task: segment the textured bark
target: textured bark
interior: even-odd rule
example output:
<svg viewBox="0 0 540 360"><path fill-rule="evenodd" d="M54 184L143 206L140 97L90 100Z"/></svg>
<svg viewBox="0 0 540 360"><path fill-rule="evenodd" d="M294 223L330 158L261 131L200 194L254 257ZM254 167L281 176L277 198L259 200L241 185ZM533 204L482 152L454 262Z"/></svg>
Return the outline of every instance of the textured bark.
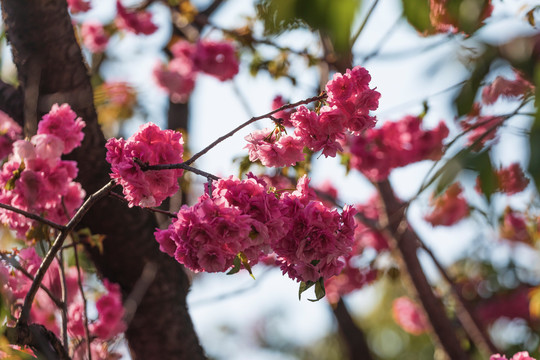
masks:
<svg viewBox="0 0 540 360"><path fill-rule="evenodd" d="M6 113L18 123L22 126L23 124L23 97L21 88L17 88L0 80L0 110Z"/></svg>
<svg viewBox="0 0 540 360"><path fill-rule="evenodd" d="M120 284L124 295L128 299L138 281L146 264L156 264L157 274L148 280L148 288L140 303L126 305L139 305L126 333L134 359L205 359L187 310L185 299L189 285L187 277L178 263L168 256L160 252L152 234L157 224L153 215L139 209L130 209L117 200L110 198L97 203L84 219L82 225L89 227L93 233L105 234L104 252L91 251L92 258L99 272L105 277ZM105 140L100 130L93 102L93 95L86 67L72 27L65 0L2 0L2 13L25 101L25 118L34 113L39 117L48 111L53 103L69 103L75 112L86 121L84 144L71 155L78 162L80 182L88 193L93 193L108 181L109 166L105 161ZM39 88L37 98L27 101L30 84L37 84ZM29 109L26 104L37 103L37 109ZM37 74L39 78L29 77L31 73Z"/></svg>

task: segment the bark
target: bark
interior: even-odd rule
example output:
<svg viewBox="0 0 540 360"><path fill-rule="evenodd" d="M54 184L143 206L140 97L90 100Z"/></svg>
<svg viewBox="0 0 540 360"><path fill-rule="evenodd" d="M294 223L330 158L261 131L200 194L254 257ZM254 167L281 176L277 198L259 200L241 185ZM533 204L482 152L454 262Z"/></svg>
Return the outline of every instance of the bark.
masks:
<svg viewBox="0 0 540 360"><path fill-rule="evenodd" d="M180 264L160 251L152 233L157 225L153 215L139 209L129 209L121 202L109 197L95 205L84 219L82 225L90 228L92 232L106 235L103 254L91 248L91 256L100 274L121 286L124 296L129 300L126 306L136 310L126 334L134 359L205 359L188 313L185 300L189 285L188 280ZM33 112L39 119L55 103L69 103L74 111L86 121L85 138L82 146L73 153L72 157L79 165L79 180L89 195L108 182L109 167L105 160L105 141L97 122L89 76L73 31L65 0L2 0L2 14L17 70L24 100L24 119L30 119ZM154 264L156 268L155 276L140 278L146 264ZM136 296L129 297L135 287L140 290L142 281L147 289L139 303ZM38 85L37 99L32 98L31 87ZM28 104L37 104L37 109L30 109ZM37 74L37 79L28 74Z"/></svg>

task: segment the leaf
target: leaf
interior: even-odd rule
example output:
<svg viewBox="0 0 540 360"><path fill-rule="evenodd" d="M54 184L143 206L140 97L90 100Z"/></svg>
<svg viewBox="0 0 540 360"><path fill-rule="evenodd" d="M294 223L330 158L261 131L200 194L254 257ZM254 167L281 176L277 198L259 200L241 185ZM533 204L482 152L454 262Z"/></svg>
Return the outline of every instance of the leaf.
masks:
<svg viewBox="0 0 540 360"><path fill-rule="evenodd" d="M423 34L427 34L434 33L435 29L431 23L430 18L430 9L429 0L401 0L403 8L403 12L404 16L411 25L419 32Z"/></svg>
<svg viewBox="0 0 540 360"><path fill-rule="evenodd" d="M471 110L473 106L477 92L483 80L489 71L491 65L496 58L496 52L494 48L488 47L482 55L475 60L475 66L471 74L470 78L466 80L460 92L455 100L458 116L462 116L468 114Z"/></svg>
<svg viewBox="0 0 540 360"><path fill-rule="evenodd" d="M526 13L526 17L528 22L532 27L536 28L536 23L534 13L536 10L540 8L540 6L536 6L534 7Z"/></svg>
<svg viewBox="0 0 540 360"><path fill-rule="evenodd" d="M15 188L15 182L20 178L21 174L25 169L25 163L22 159L18 169L14 170L12 173L13 176L7 181L5 186L3 187L7 190L14 190Z"/></svg>
<svg viewBox="0 0 540 360"><path fill-rule="evenodd" d="M315 282L310 281L306 282L302 281L299 286L299 290L298 297L299 295L299 300L301 300L301 294L310 288L314 285L315 285Z"/></svg>
<svg viewBox="0 0 540 360"><path fill-rule="evenodd" d="M233 265L232 269L228 272L227 271L226 275L230 275L235 274L239 272L241 268L241 260L239 256L237 255L233 261Z"/></svg>
<svg viewBox="0 0 540 360"><path fill-rule="evenodd" d="M309 301L314 302L318 301L323 298L324 298L325 294L324 279L321 277L315 284L315 292L316 298L314 299L308 299Z"/></svg>
<svg viewBox="0 0 540 360"><path fill-rule="evenodd" d="M482 192L486 197L489 204L491 200L491 195L495 192L498 186L497 179L494 175L494 171L489 154L489 151L485 150L480 153L467 157L467 162L464 166L465 168L476 171L478 174L480 182L480 188Z"/></svg>
<svg viewBox="0 0 540 360"><path fill-rule="evenodd" d="M244 267L249 273L251 277L255 280L255 278L252 272L251 267L249 264L249 262L247 256L242 252L240 252L237 256L241 261L241 262Z"/></svg>

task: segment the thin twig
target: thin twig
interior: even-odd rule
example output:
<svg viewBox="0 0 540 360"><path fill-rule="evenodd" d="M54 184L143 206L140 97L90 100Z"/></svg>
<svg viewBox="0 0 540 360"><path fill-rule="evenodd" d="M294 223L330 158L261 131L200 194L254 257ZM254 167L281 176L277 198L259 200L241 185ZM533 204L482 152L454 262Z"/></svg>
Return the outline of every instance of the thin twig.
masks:
<svg viewBox="0 0 540 360"><path fill-rule="evenodd" d="M240 130L249 125L257 121L268 117L278 112L296 107L301 105L308 104L312 102L319 101L326 98L326 93L318 96L312 97L295 103L283 105L283 106L270 112L250 119L237 127L228 133L220 137L212 143L194 155L189 159L182 164L190 165L218 144L230 137Z"/></svg>
<svg viewBox="0 0 540 360"><path fill-rule="evenodd" d="M0 252L0 258L4 259L7 262L17 270L21 272L24 276L33 281L34 277L13 257L12 257L7 254ZM63 305L62 301L55 296L54 295L51 290L44 285L40 283L40 288L45 291L45 292L58 308L61 308Z"/></svg>
<svg viewBox="0 0 540 360"><path fill-rule="evenodd" d="M6 204L0 203L0 208L14 212L24 216L33 220L35 220L56 229L62 231L66 228L64 225L61 225L44 218L40 216L14 207Z"/></svg>
<svg viewBox="0 0 540 360"><path fill-rule="evenodd" d="M66 349L69 348L67 329L67 288L66 281L64 264L63 259L63 252L59 251L57 260L59 264L60 273L61 279L61 288L62 306L60 309L62 323L61 332L61 337L63 345Z"/></svg>
<svg viewBox="0 0 540 360"><path fill-rule="evenodd" d="M375 0L372 5L362 23L357 31L353 36L350 41L351 47L354 45L358 38L361 33L365 27L379 1L380 0Z"/></svg>
<svg viewBox="0 0 540 360"><path fill-rule="evenodd" d="M131 292L127 298L124 303L125 312L124 317L124 321L127 327L132 320L138 307L142 300L145 294L157 275L158 269L158 264L151 262L145 264L141 275L135 284Z"/></svg>
<svg viewBox="0 0 540 360"><path fill-rule="evenodd" d="M172 218L176 218L177 216L175 213L157 208L155 207L143 207L141 208L152 212L160 213ZM112 192L108 195L110 196L122 201L122 202L127 203L129 202L121 195L117 193L113 192Z"/></svg>
<svg viewBox="0 0 540 360"><path fill-rule="evenodd" d="M186 170L198 175L215 180L219 180L220 178L212 174L190 166L186 162L175 164L165 164L149 165L135 158L134 160L140 167L142 171L159 170L182 169Z"/></svg>
<svg viewBox="0 0 540 360"><path fill-rule="evenodd" d="M54 259L57 253L61 248L65 239L68 235L82 219L89 209L99 200L105 196L117 185L112 179L110 182L89 197L83 204L66 226L66 227L57 237L46 255L39 268L24 301L20 316L16 325L27 324L32 303L46 272Z"/></svg>
<svg viewBox="0 0 540 360"><path fill-rule="evenodd" d="M75 243L74 250L74 255L75 263L77 271L77 277L78 285L81 295L83 301L83 305L84 327L87 352L88 360L92 360L90 340L90 334L88 326L88 321L87 302L83 287L81 274L78 255L77 245Z"/></svg>

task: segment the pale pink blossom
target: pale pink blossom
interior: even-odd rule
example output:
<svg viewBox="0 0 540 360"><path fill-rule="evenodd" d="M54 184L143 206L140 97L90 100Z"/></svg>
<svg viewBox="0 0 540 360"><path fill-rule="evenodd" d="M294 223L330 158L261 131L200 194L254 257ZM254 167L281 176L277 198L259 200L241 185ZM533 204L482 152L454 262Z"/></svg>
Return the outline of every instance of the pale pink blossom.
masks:
<svg viewBox="0 0 540 360"><path fill-rule="evenodd" d="M392 308L392 313L395 321L399 325L407 332L414 335L419 335L429 330L429 323L419 307L412 300L404 296L394 300Z"/></svg>
<svg viewBox="0 0 540 360"><path fill-rule="evenodd" d="M303 152L304 145L302 140L299 136L279 133L279 130L266 128L262 130L256 130L244 138L248 143L245 147L249 152L249 157L250 161L260 160L263 165L269 167L273 167L294 166L298 161L303 161L305 156Z"/></svg>
<svg viewBox="0 0 540 360"><path fill-rule="evenodd" d="M84 305L82 301L78 301L70 304L68 308L68 330L70 335L74 337L82 337L85 335L84 320Z"/></svg>
<svg viewBox="0 0 540 360"><path fill-rule="evenodd" d="M111 165L111 177L123 186L123 192L130 206L141 206L145 207L158 206L166 198L174 194L178 189L178 179L184 172L180 169L158 170L143 171L137 163L135 159L151 165L164 164L173 164L182 162L183 146L183 141L181 133L171 130L161 130L156 124L148 123L140 126L138 131L127 140L110 138L106 145L107 151L106 159Z"/></svg>
<svg viewBox="0 0 540 360"><path fill-rule="evenodd" d="M145 11L134 11L126 9L122 4L120 0L117 0L117 16L115 20L116 25L119 29L131 32L136 34L140 34L149 35L153 33L157 30L157 26L152 22L152 13Z"/></svg>
<svg viewBox="0 0 540 360"><path fill-rule="evenodd" d="M453 183L445 192L445 193L437 197L431 199L432 211L423 218L434 226L450 226L455 224L464 218L469 215L469 208L466 200L462 195L462 189L459 183Z"/></svg>
<svg viewBox="0 0 540 360"><path fill-rule="evenodd" d="M81 27L81 35L83 39L83 43L91 52L96 53L100 53L104 52L108 44L109 40L109 36L106 32L102 24L98 21L88 20L83 23Z"/></svg>
<svg viewBox="0 0 540 360"><path fill-rule="evenodd" d="M64 144L63 154L68 154L76 147L80 145L84 136L82 130L85 126L85 122L74 113L68 104L61 104L63 105L54 104L48 114L44 115L42 119L38 124L38 134L49 134L57 136Z"/></svg>

